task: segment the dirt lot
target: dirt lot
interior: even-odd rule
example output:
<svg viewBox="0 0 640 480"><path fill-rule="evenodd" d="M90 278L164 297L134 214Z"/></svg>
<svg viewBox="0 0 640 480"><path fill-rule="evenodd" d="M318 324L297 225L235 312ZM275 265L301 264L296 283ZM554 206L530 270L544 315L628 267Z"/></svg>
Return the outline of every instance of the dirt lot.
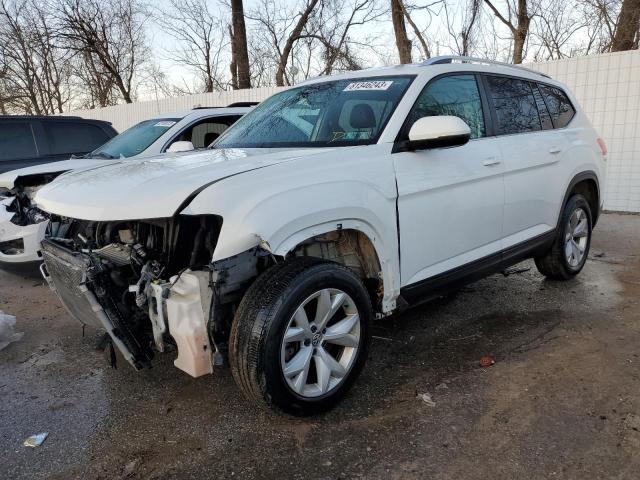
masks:
<svg viewBox="0 0 640 480"><path fill-rule="evenodd" d="M0 479L73 478L423 478L508 478L640 478L640 216L607 214L596 229L590 261L578 279L563 284L546 281L533 269L505 277L500 274L472 285L456 295L377 323L368 366L347 399L334 412L308 420L290 419L256 410L242 399L226 367L195 381L174 367L170 356L160 359L153 369L138 374L122 362L117 370L111 370L95 347L99 332L86 330L85 336L32 270L0 271L0 309L17 316L23 338L0 352ZM21 446L26 436L45 431L50 435L42 446L32 449ZM496 364L486 369L477 365L482 355L494 356ZM436 406L425 403L417 394L429 393Z"/></svg>

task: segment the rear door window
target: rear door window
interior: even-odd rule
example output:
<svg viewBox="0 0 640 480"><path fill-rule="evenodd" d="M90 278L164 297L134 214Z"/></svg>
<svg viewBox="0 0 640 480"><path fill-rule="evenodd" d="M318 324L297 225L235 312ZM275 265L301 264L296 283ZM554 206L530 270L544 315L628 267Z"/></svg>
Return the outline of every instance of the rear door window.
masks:
<svg viewBox="0 0 640 480"><path fill-rule="evenodd" d="M507 77L487 76L491 99L495 110L497 123L496 128L499 135L523 133L542 130L542 125L536 102L530 82L524 80Z"/></svg>
<svg viewBox="0 0 640 480"><path fill-rule="evenodd" d="M2 122L0 125L0 161L9 160L16 160L34 158L38 156L38 152L35 141L35 137L30 122Z"/></svg>
<svg viewBox="0 0 640 480"><path fill-rule="evenodd" d="M563 128L569 123L575 114L575 110L572 105L567 96L563 91L557 88L541 84L538 84L539 88L551 115L555 128Z"/></svg>
<svg viewBox="0 0 640 480"><path fill-rule="evenodd" d="M60 122L44 122L43 126L45 130L49 145L51 155L77 154L90 152L103 144L110 139L107 133L97 126L86 123Z"/></svg>

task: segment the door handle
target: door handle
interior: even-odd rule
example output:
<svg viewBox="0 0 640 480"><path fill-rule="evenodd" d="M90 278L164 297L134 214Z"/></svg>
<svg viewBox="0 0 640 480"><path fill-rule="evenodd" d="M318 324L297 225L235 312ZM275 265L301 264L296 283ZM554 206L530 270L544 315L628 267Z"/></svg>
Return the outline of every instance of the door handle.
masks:
<svg viewBox="0 0 640 480"><path fill-rule="evenodd" d="M563 150L560 147L554 146L550 148L549 151L550 154L557 154L561 152Z"/></svg>
<svg viewBox="0 0 640 480"><path fill-rule="evenodd" d="M483 163L484 166L490 166L495 165L501 163L500 161L501 160L496 157L489 157L484 160Z"/></svg>

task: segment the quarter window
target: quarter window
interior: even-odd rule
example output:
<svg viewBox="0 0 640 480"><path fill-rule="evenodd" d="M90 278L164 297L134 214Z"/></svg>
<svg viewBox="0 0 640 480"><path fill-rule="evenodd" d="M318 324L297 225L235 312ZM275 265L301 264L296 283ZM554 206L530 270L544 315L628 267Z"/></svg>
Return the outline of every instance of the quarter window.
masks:
<svg viewBox="0 0 640 480"><path fill-rule="evenodd" d="M30 124L26 122L2 122L0 129L0 161L5 160L16 160L21 159L34 158L38 156L37 150L33 133Z"/></svg>
<svg viewBox="0 0 640 480"><path fill-rule="evenodd" d="M407 132L418 119L428 116L457 116L466 122L471 130L471 138L483 137L486 133L480 93L474 75L452 75L437 79L429 83L421 93L409 116Z"/></svg>
<svg viewBox="0 0 640 480"><path fill-rule="evenodd" d="M487 78L497 119L497 134L514 134L541 130L542 126L535 99L530 83L526 81L507 77L488 76Z"/></svg>
<svg viewBox="0 0 640 480"><path fill-rule="evenodd" d="M575 110L564 92L557 88L540 84L539 87L551 115L555 128L561 128L566 126L571 120L575 114Z"/></svg>
<svg viewBox="0 0 640 480"><path fill-rule="evenodd" d="M46 122L44 125L49 145L51 155L75 154L88 153L103 144L110 139L107 134L100 128L94 125L84 123L58 122Z"/></svg>

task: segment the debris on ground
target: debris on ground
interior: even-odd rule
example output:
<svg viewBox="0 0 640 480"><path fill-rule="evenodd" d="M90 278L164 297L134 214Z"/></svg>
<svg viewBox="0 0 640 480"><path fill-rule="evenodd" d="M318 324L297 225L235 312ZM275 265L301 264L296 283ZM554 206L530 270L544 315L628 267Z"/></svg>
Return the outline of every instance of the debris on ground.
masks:
<svg viewBox="0 0 640 480"><path fill-rule="evenodd" d="M48 432L44 432L42 433L36 434L29 437L22 443L26 447L37 447L41 445L45 441L48 436Z"/></svg>
<svg viewBox="0 0 640 480"><path fill-rule="evenodd" d="M16 332L14 329L16 322L15 316L9 315L0 310L0 350L4 349L7 346L11 343L20 340L24 334L23 332Z"/></svg>
<svg viewBox="0 0 640 480"><path fill-rule="evenodd" d="M506 278L510 275L523 273L527 272L531 270L531 267L514 267L503 270L502 273Z"/></svg>
<svg viewBox="0 0 640 480"><path fill-rule="evenodd" d="M490 356L484 356L480 358L480 366L485 368L488 367L489 367L495 364L495 360Z"/></svg>
<svg viewBox="0 0 640 480"><path fill-rule="evenodd" d="M435 407L436 405L435 401L432 399L430 394L428 393L417 394L417 398L421 399L424 403L431 407Z"/></svg>
<svg viewBox="0 0 640 480"><path fill-rule="evenodd" d="M597 252L593 254L593 257L600 258L602 258L606 256L606 253L604 252Z"/></svg>

